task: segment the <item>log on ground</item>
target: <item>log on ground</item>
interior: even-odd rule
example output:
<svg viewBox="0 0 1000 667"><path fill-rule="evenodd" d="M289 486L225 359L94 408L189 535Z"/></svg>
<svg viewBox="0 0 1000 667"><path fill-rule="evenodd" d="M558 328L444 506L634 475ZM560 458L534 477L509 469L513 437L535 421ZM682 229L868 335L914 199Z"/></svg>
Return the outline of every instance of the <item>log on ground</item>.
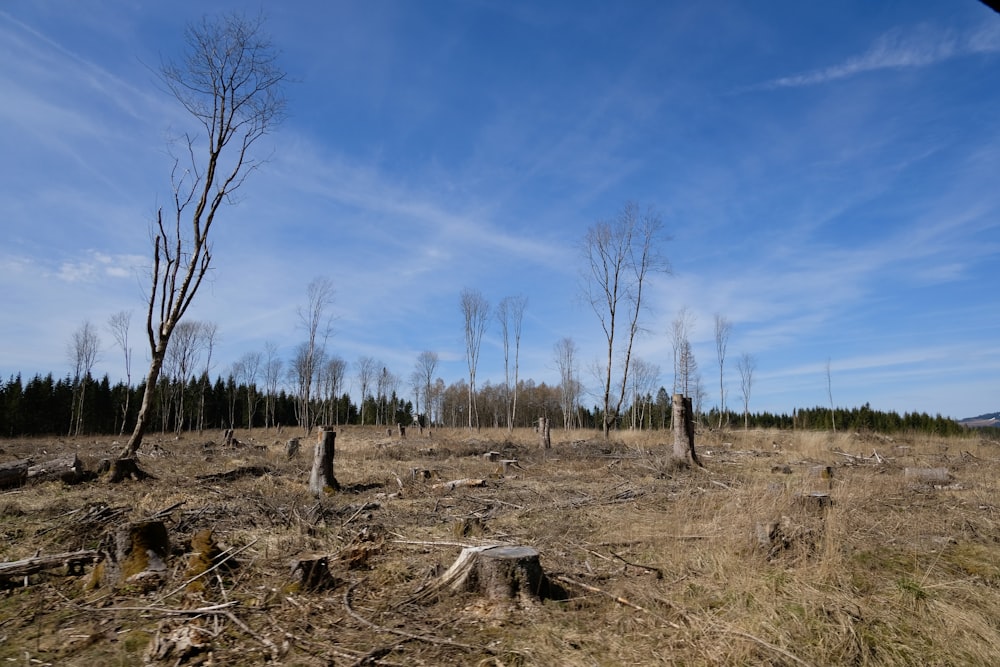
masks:
<svg viewBox="0 0 1000 667"><path fill-rule="evenodd" d="M28 470L33 463L30 459L21 459L0 464L0 489L6 489L21 486L26 482Z"/></svg>
<svg viewBox="0 0 1000 667"><path fill-rule="evenodd" d="M27 472L27 479L32 482L38 482L59 480L68 483L75 483L81 481L84 475L84 468L76 453L72 455L55 459L30 466Z"/></svg>
<svg viewBox="0 0 1000 667"><path fill-rule="evenodd" d="M71 576L83 574L83 569L85 565L102 561L105 556L104 552L96 550L81 550L79 551L41 556L15 561L0 563L0 579L29 576L40 572L65 568L65 574Z"/></svg>

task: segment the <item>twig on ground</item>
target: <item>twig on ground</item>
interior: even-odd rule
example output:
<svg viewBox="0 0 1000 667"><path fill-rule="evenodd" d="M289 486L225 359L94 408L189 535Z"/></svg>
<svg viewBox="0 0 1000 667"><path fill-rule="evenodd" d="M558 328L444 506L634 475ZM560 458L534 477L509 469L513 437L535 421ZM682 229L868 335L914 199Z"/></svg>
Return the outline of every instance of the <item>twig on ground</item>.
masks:
<svg viewBox="0 0 1000 667"><path fill-rule="evenodd" d="M628 561L620 555L612 551L611 550L611 555L620 560L627 565L635 567L655 573L657 579L663 579L663 573L661 569L652 566L648 566Z"/></svg>
<svg viewBox="0 0 1000 667"><path fill-rule="evenodd" d="M159 597L156 601L158 603L175 594L184 590L189 584L206 575L213 572L226 562L256 544L259 539L255 539L234 552L228 554L217 563L211 567L189 579L173 590Z"/></svg>
<svg viewBox="0 0 1000 667"><path fill-rule="evenodd" d="M412 640L464 649L474 651L481 651L492 655L493 651L489 648L484 646L474 646L440 638L414 634L379 625L363 617L351 607L350 597L353 591L364 580L362 579L350 585L343 595L343 604L349 615L360 623L377 631L400 636Z"/></svg>

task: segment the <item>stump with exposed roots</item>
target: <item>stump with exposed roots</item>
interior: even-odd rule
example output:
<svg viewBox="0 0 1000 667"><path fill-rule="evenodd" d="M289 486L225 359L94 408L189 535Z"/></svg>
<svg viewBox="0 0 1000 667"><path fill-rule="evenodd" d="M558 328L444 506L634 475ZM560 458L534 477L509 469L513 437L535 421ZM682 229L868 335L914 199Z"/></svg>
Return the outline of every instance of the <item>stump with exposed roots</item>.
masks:
<svg viewBox="0 0 1000 667"><path fill-rule="evenodd" d="M529 546L480 546L464 548L456 560L440 578L419 595L417 599L426 599L447 593L475 592L494 602L519 602L523 604L535 604L546 598L558 597L556 587L551 585L541 566L538 551Z"/></svg>

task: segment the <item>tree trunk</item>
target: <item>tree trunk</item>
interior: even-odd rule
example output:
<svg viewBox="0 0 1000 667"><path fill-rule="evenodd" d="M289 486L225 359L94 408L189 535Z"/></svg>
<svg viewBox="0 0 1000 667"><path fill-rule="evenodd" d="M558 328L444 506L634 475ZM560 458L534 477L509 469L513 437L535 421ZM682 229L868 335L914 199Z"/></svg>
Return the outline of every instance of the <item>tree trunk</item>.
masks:
<svg viewBox="0 0 1000 667"><path fill-rule="evenodd" d="M26 483L28 470L33 463L30 459L22 459L0 464L0 489L4 489L21 486Z"/></svg>
<svg viewBox="0 0 1000 667"><path fill-rule="evenodd" d="M166 344L161 342L153 351L150 369L146 379L142 400L135 427L125 450L119 458L124 459L134 459L141 445L149 418L149 411L156 389L166 350Z"/></svg>
<svg viewBox="0 0 1000 667"><path fill-rule="evenodd" d="M693 419L692 399L676 392L672 399L673 455L674 459L689 464L702 465L698 459L695 449L695 433Z"/></svg>
<svg viewBox="0 0 1000 667"><path fill-rule="evenodd" d="M539 417L538 427L540 442L540 446L544 449L551 449L551 432L550 419L546 417Z"/></svg>
<svg viewBox="0 0 1000 667"><path fill-rule="evenodd" d="M323 426L318 432L318 438L314 452L314 459L309 482L309 492L318 497L341 489L335 477L333 467L335 452L335 444L336 432Z"/></svg>
<svg viewBox="0 0 1000 667"><path fill-rule="evenodd" d="M75 454L30 466L27 471L27 479L34 482L38 482L54 480L60 480L67 483L73 483L81 481L84 471L83 465Z"/></svg>

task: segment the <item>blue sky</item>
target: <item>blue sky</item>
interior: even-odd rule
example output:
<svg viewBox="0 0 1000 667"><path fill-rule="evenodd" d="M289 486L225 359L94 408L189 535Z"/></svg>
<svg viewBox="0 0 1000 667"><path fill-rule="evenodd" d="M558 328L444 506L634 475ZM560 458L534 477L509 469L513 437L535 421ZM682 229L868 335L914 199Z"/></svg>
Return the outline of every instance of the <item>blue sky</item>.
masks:
<svg viewBox="0 0 1000 667"><path fill-rule="evenodd" d="M371 355L406 380L423 349L441 355L440 375L449 383L466 375L459 295L464 287L478 289L494 304L507 295L527 295L520 375L557 384L553 345L564 336L577 342L583 382L596 387L589 369L602 353L599 322L580 297L581 243L588 225L615 215L628 200L658 209L671 239L662 246L674 271L653 281L638 355L662 368L660 385L672 386L670 322L684 306L695 316L692 341L711 405L719 403L712 314L721 313L733 322L725 374L730 406L738 404L737 358L745 351L758 360L750 409L781 411L827 403L826 367L829 362L835 404L966 417L1000 409L1000 16L978 2L537 2L383 1L261 3L284 67L295 81L288 89L289 118L262 148L273 155L216 223L214 269L187 317L218 323L215 373L272 340L287 358L303 336L296 313L312 277L328 276L336 286L335 332L327 350L349 361ZM104 348L96 371L123 377L121 356L104 324L112 313L131 308L137 375L144 369L143 301L150 251L149 224L158 205L169 203L169 140L188 120L151 73L162 57L180 54L184 24L202 17L203 2L7 0L0 9L0 375L69 372L67 342L85 319L100 327ZM495 322L483 342L478 382L503 380L503 357ZM217 2L212 8L243 8L245 3Z"/></svg>

